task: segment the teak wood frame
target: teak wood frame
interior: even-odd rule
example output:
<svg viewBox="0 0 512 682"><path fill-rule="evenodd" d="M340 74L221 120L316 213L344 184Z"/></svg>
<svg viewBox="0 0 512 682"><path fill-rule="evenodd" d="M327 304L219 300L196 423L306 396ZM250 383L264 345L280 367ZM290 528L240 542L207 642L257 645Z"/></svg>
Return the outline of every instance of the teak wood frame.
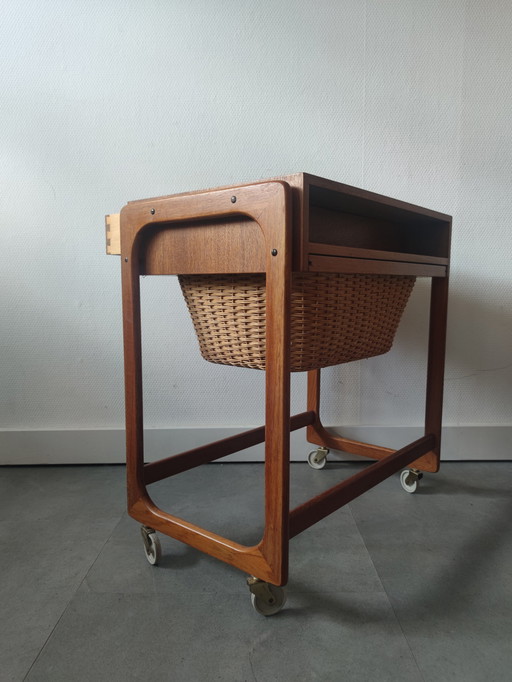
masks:
<svg viewBox="0 0 512 682"><path fill-rule="evenodd" d="M128 509L132 518L272 584L285 585L288 578L288 540L402 468L414 463L414 468L435 472L439 467L448 280L449 217L304 174L265 182L132 202L122 209L119 222L108 216L108 229L119 223L122 274L125 375ZM426 401L425 436L398 451L331 435L321 424L319 413L320 393L320 369L308 373L307 411L291 417L289 352L291 275L293 270L414 274L432 277ZM144 464L143 429L140 276L144 274L181 274L185 272L240 272L264 271L266 275L266 341L265 426L155 462ZM148 494L147 486L156 481L265 441L265 527L261 542L255 546L243 546L159 509ZM351 191L355 199L380 201L391 210L417 212L446 224L448 235L444 254L417 255L307 242L307 201L312 177L318 187L334 192ZM371 466L291 511L289 507L289 463L290 431L307 426L307 438L312 443L378 460ZM236 240L248 237L242 252ZM186 239L187 254L178 252Z"/></svg>

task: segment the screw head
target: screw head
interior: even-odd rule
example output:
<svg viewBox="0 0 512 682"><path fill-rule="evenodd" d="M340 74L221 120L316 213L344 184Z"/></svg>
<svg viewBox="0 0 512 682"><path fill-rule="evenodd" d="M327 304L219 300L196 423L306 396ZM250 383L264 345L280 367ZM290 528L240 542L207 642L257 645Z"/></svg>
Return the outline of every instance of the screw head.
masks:
<svg viewBox="0 0 512 682"><path fill-rule="evenodd" d="M155 214L155 210L153 207L150 211L150 212L153 216Z"/></svg>
<svg viewBox="0 0 512 682"><path fill-rule="evenodd" d="M128 262L128 258L126 256L124 260L126 261L124 262Z"/></svg>
<svg viewBox="0 0 512 682"><path fill-rule="evenodd" d="M237 197L236 196L232 196L231 199L231 203L236 203L237 199Z"/></svg>
<svg viewBox="0 0 512 682"><path fill-rule="evenodd" d="M277 256L278 253L277 249L272 249L271 254L273 256Z"/></svg>

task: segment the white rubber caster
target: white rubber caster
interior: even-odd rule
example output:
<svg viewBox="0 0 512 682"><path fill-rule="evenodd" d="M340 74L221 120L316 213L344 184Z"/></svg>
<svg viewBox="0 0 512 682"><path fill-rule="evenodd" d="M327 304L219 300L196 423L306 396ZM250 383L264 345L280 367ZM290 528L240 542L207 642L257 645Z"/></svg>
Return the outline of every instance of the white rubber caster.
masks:
<svg viewBox="0 0 512 682"><path fill-rule="evenodd" d="M327 456L329 452L328 448L323 447L319 447L319 448L309 453L308 458L308 463L311 468L318 470L324 468L327 460Z"/></svg>
<svg viewBox="0 0 512 682"><path fill-rule="evenodd" d="M286 602L286 591L284 587L280 587L260 580L256 578L252 577L247 580L251 594L251 602L254 609L258 614L268 617L277 613L282 609Z"/></svg>
<svg viewBox="0 0 512 682"><path fill-rule="evenodd" d="M160 541L154 529L145 526L141 526L141 534L143 539L145 555L148 561L151 565L157 565L161 557L161 546Z"/></svg>
<svg viewBox="0 0 512 682"><path fill-rule="evenodd" d="M419 481L422 477L422 475L419 471L407 469L402 471L400 477L400 482L403 489L407 492L411 494L416 492L419 485Z"/></svg>

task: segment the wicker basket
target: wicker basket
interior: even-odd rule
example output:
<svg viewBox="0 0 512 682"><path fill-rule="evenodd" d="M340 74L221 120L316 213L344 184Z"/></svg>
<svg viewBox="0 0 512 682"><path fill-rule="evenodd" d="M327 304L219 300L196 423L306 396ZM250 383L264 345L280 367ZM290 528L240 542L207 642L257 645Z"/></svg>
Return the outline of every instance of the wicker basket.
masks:
<svg viewBox="0 0 512 682"><path fill-rule="evenodd" d="M375 356L387 352L391 347L398 324L415 282L415 278L407 276L324 273L292 273L291 327L291 344L290 355L292 371L306 371ZM264 274L237 275L181 275L179 280L198 338L202 356L207 360L215 363L260 369L265 369L265 315L266 291Z"/></svg>

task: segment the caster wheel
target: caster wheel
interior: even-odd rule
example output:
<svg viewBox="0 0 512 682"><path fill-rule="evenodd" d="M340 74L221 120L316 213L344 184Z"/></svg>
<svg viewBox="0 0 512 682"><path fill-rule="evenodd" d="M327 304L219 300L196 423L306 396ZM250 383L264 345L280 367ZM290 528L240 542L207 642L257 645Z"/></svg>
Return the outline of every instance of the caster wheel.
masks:
<svg viewBox="0 0 512 682"><path fill-rule="evenodd" d="M148 561L151 565L157 565L161 557L161 546L160 541L154 529L142 525L141 532L143 538L145 555Z"/></svg>
<svg viewBox="0 0 512 682"><path fill-rule="evenodd" d="M307 457L309 466L314 469L319 470L324 468L327 460L328 449L323 447L319 447L318 449L313 451L309 453L308 458Z"/></svg>
<svg viewBox="0 0 512 682"><path fill-rule="evenodd" d="M421 473L414 470L407 469L402 471L400 477L400 482L403 489L407 492L411 494L416 492L418 488L419 481L422 477Z"/></svg>
<svg viewBox="0 0 512 682"><path fill-rule="evenodd" d="M284 587L276 586L253 577L248 579L247 583L251 592L251 602L254 609L258 614L265 616L270 616L276 614L282 609L286 602L286 591Z"/></svg>
<svg viewBox="0 0 512 682"><path fill-rule="evenodd" d="M253 607L258 614L265 616L270 616L279 612L285 604L286 600L286 592L283 588L268 584L269 590L273 595L267 599L263 599L255 594L251 594L251 602Z"/></svg>

